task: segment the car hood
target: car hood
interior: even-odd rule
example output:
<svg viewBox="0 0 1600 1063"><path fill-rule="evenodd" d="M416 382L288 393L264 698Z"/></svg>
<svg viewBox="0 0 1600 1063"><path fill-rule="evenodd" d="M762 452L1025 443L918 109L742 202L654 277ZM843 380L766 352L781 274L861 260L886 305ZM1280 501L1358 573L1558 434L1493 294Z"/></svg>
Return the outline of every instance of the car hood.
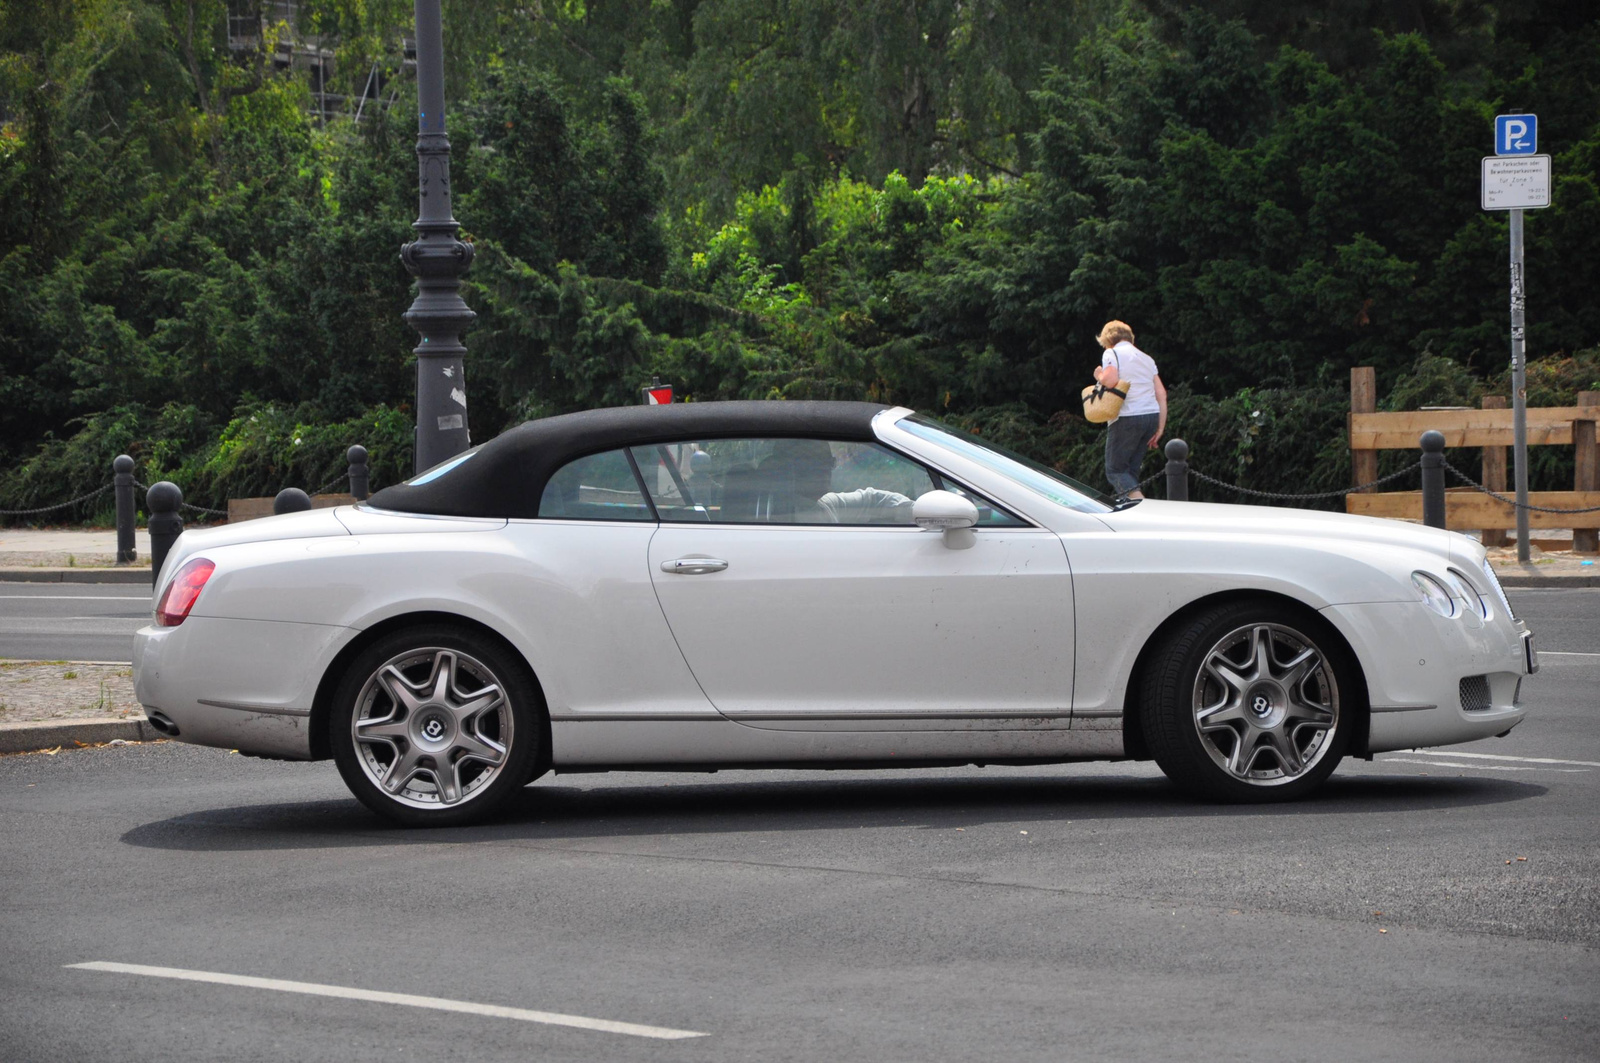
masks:
<svg viewBox="0 0 1600 1063"><path fill-rule="evenodd" d="M1271 507L1152 500L1098 517L1113 530L1151 534L1204 535L1332 540L1422 550L1448 559L1461 536L1443 530L1396 520L1320 511Z"/></svg>

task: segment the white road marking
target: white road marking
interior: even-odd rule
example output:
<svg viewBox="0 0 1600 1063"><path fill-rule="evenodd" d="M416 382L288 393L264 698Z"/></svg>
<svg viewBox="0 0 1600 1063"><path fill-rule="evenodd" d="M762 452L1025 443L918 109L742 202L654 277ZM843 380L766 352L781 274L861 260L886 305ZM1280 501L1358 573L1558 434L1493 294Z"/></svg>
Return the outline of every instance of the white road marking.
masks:
<svg viewBox="0 0 1600 1063"><path fill-rule="evenodd" d="M1541 649L1537 651L1539 657L1550 656L1568 656L1591 657L1600 657L1600 653L1596 653L1573 651L1551 651Z"/></svg>
<svg viewBox="0 0 1600 1063"><path fill-rule="evenodd" d="M1427 760L1399 757L1385 757L1381 763L1400 763L1426 765L1432 767L1483 770L1518 771L1552 771L1568 773L1578 773L1587 772L1589 768L1564 768L1525 766L1504 764L1471 764L1437 760Z"/></svg>
<svg viewBox="0 0 1600 1063"><path fill-rule="evenodd" d="M504 1018L657 1039L672 1040L709 1036L706 1033L447 999L304 982L183 969L101 961L64 965L69 968L193 981L345 999L397 1004L428 1009Z"/></svg>
<svg viewBox="0 0 1600 1063"><path fill-rule="evenodd" d="M1453 751L1449 752L1424 749L1412 749L1403 751L1409 754L1458 759L1458 758L1540 764L1565 765L1573 765L1585 767L1600 767L1600 762L1531 757L1526 757Z"/></svg>

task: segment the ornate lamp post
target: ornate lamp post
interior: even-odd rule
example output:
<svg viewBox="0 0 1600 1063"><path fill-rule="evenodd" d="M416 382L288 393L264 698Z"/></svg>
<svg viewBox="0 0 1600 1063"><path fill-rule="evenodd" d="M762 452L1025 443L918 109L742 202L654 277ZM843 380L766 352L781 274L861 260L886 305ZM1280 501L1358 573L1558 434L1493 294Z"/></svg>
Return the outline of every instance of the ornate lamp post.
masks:
<svg viewBox="0 0 1600 1063"><path fill-rule="evenodd" d="M450 195L449 144L445 128L441 0L414 0L419 111L416 153L419 167L419 216L413 227L419 238L402 246L401 259L416 279L417 294L404 319L421 334L421 342L414 350L417 360L415 467L420 472L469 448L462 334L476 318L459 294L460 278L472 263L473 247L458 238L459 225L452 215Z"/></svg>

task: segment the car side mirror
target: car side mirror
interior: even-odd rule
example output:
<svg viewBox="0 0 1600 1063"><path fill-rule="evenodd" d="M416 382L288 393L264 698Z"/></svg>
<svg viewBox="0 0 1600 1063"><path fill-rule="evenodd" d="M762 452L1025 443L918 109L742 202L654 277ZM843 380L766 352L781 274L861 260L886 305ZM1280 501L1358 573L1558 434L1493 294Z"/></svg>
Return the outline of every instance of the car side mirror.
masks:
<svg viewBox="0 0 1600 1063"><path fill-rule="evenodd" d="M912 512L912 522L925 531L939 531L945 533L945 544L951 548L962 549L972 546L972 534L970 529L978 523L979 515L977 507L971 500L949 491L935 490L923 494L915 500Z"/></svg>

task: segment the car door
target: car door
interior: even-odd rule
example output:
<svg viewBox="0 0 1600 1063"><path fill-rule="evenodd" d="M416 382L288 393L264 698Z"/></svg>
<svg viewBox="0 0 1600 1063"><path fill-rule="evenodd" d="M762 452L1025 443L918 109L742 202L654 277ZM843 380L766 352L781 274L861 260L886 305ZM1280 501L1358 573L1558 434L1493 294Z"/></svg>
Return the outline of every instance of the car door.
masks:
<svg viewBox="0 0 1600 1063"><path fill-rule="evenodd" d="M577 459L556 471L543 491L537 519L511 520L505 534L518 558L498 573L496 590L541 656L535 663L553 723L638 719L711 719L721 722L685 664L661 613L647 566L649 543L657 528L653 510L640 491L629 460L621 449Z"/></svg>
<svg viewBox="0 0 1600 1063"><path fill-rule="evenodd" d="M669 448L635 448L634 454L663 522L650 543L650 572L667 622L693 674L717 710L746 724L784 729L924 729L953 730L1066 727L1071 703L1074 634L1071 574L1061 540L990 505L967 544L911 524L911 501L937 484L924 467L878 444L832 441L723 440ZM802 443L833 460L829 470L788 468L781 459L788 443Z"/></svg>

